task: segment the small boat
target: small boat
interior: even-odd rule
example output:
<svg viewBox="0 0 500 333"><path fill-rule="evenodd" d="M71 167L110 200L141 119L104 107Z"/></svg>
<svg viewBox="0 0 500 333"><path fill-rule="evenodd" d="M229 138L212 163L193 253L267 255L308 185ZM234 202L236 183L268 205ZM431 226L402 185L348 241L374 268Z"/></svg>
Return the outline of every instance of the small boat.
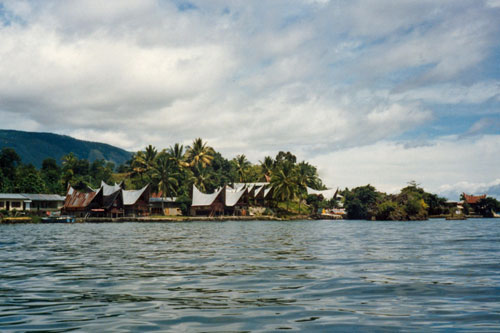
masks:
<svg viewBox="0 0 500 333"><path fill-rule="evenodd" d="M46 217L42 218L42 222L47 223L73 223L75 222L75 218L70 216L48 216L50 217Z"/></svg>

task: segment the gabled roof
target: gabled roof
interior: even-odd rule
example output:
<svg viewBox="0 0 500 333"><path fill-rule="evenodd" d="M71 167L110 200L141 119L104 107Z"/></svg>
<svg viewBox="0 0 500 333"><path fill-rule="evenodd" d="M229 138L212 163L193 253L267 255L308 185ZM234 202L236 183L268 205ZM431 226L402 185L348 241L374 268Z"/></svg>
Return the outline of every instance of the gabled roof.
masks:
<svg viewBox="0 0 500 333"><path fill-rule="evenodd" d="M117 191L107 196L103 196L103 207L108 209L109 208L111 207L117 198L119 198L122 193L121 191Z"/></svg>
<svg viewBox="0 0 500 333"><path fill-rule="evenodd" d="M261 187L257 187L254 192L254 197L257 198L264 198L265 186L259 186Z"/></svg>
<svg viewBox="0 0 500 333"><path fill-rule="evenodd" d="M33 201L64 201L65 199L65 197L55 194L25 194L23 193L22 195Z"/></svg>
<svg viewBox="0 0 500 333"><path fill-rule="evenodd" d="M26 195L15 193L0 193L0 200L20 200L29 201L30 199L25 196Z"/></svg>
<svg viewBox="0 0 500 333"><path fill-rule="evenodd" d="M471 195L470 195L463 193L463 195L466 203L467 202L469 204L475 204L479 202L479 200L484 199L486 198L486 194L477 196Z"/></svg>
<svg viewBox="0 0 500 333"><path fill-rule="evenodd" d="M225 192L225 205L228 207L232 207L236 205L240 200L244 194L249 190L245 188L243 188L239 190L229 189L231 188L226 187Z"/></svg>
<svg viewBox="0 0 500 333"><path fill-rule="evenodd" d="M68 189L67 195L65 199L64 208L82 209L87 207L94 199L98 195L103 192L101 188L97 191L83 192L76 191L71 185Z"/></svg>
<svg viewBox="0 0 500 333"><path fill-rule="evenodd" d="M139 199L148 188L149 190L149 185L146 185L146 186L139 190L122 190L123 200L123 204L126 205L134 205Z"/></svg>
<svg viewBox="0 0 500 333"><path fill-rule="evenodd" d="M101 181L101 187L103 190L103 192L104 196L108 196L122 189L121 184L122 183L118 184L116 183L113 185L109 185L107 184L103 181Z"/></svg>
<svg viewBox="0 0 500 333"><path fill-rule="evenodd" d="M322 195L324 199L329 200L330 200L335 197L335 195L337 192L337 190L330 189L328 190L315 190L309 187L307 187L307 194L309 195L313 194L314 195Z"/></svg>
<svg viewBox="0 0 500 333"><path fill-rule="evenodd" d="M191 204L192 207L201 206L208 206L212 205L217 198L222 192L223 188L220 189L211 194L206 194L199 191L195 185L193 185L192 206Z"/></svg>
<svg viewBox="0 0 500 333"><path fill-rule="evenodd" d="M270 199L269 197L273 195L274 191L273 192L273 187L269 187L264 190L264 198L266 199Z"/></svg>

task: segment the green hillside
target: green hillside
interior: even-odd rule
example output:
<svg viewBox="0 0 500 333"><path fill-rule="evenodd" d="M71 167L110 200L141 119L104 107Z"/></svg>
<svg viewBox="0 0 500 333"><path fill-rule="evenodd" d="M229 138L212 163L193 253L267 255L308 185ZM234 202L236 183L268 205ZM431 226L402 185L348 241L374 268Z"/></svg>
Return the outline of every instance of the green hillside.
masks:
<svg viewBox="0 0 500 333"><path fill-rule="evenodd" d="M0 150L4 147L9 147L14 149L22 159L23 163L31 163L37 167L41 166L43 160L49 157L55 158L58 163L61 163L61 157L72 152L78 157L90 160L91 162L97 159L103 159L119 165L124 163L131 158L131 153L122 149L107 144L80 140L68 136L49 133L28 132L12 130L0 130Z"/></svg>

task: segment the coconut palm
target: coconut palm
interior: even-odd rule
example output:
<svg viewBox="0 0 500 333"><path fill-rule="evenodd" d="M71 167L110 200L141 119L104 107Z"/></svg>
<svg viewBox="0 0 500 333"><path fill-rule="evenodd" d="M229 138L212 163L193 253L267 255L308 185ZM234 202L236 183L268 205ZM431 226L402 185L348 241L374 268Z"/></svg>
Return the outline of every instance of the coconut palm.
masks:
<svg viewBox="0 0 500 333"><path fill-rule="evenodd" d="M271 184L274 190L273 197L281 201L286 201L286 206L288 211L289 205L289 201L296 197L298 190L295 170L293 163L289 162L284 162L273 174L271 181Z"/></svg>
<svg viewBox="0 0 500 333"><path fill-rule="evenodd" d="M132 173L131 171L131 176L135 175L139 175L142 179L143 178L143 174L148 170L145 153L143 151L139 151L133 155L131 165Z"/></svg>
<svg viewBox="0 0 500 333"><path fill-rule="evenodd" d="M188 162L190 167L194 167L200 165L203 169L208 165L210 165L215 153L212 147L207 146L207 144L203 142L201 138L198 138L194 140L192 145L187 147L185 158L186 162Z"/></svg>
<svg viewBox="0 0 500 333"><path fill-rule="evenodd" d="M260 163L262 173L266 179L271 178L272 176L274 165L274 161L272 157L268 156L267 155L264 159L264 161L259 161Z"/></svg>
<svg viewBox="0 0 500 333"><path fill-rule="evenodd" d="M169 159L175 163L178 167L180 169L181 169L190 165L184 161L184 146L179 144L180 143L175 143L175 145L174 146L170 146L167 150L168 156L169 154Z"/></svg>
<svg viewBox="0 0 500 333"><path fill-rule="evenodd" d="M244 154L240 155L238 155L231 161L234 166L240 182L243 182L244 180L249 167L251 166L251 163L249 162Z"/></svg>
<svg viewBox="0 0 500 333"><path fill-rule="evenodd" d="M192 169L192 171L189 171L189 182L190 184L194 184L199 190L203 192L207 192L209 189L213 187L214 179L213 174L206 169L208 168L202 168L198 166L197 166Z"/></svg>
<svg viewBox="0 0 500 333"><path fill-rule="evenodd" d="M164 153L160 153L156 159L155 164L152 169L152 178L159 191L161 191L164 197L168 197L176 194L176 190L178 186L177 178L178 174L176 173L175 166L170 159L168 155ZM163 208L163 200L162 203L162 210Z"/></svg>

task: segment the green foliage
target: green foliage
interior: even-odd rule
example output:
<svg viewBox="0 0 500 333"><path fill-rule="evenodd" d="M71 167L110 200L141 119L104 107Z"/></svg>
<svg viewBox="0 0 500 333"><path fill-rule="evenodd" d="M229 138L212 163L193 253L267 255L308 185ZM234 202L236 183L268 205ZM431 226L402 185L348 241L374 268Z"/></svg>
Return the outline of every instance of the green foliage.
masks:
<svg viewBox="0 0 500 333"><path fill-rule="evenodd" d="M487 217L493 217L493 213L500 212L500 203L497 199L490 197L485 197L487 198L480 199L477 205L477 210L482 216Z"/></svg>
<svg viewBox="0 0 500 333"><path fill-rule="evenodd" d="M16 174L16 170L17 166L21 163L21 159L14 149L10 148L3 148L0 154L0 168L2 171L4 176L9 179L13 180Z"/></svg>
<svg viewBox="0 0 500 333"><path fill-rule="evenodd" d="M399 208L397 203L389 200L386 200L379 205L377 206L375 215L377 220L391 220L395 215L395 213L398 209Z"/></svg>
<svg viewBox="0 0 500 333"><path fill-rule="evenodd" d="M345 207L348 219L369 219L373 216L376 209L375 205L380 195L373 186L369 185L364 186L355 188L351 191L346 190L344 194L346 203Z"/></svg>
<svg viewBox="0 0 500 333"><path fill-rule="evenodd" d="M178 196L176 201L179 205L183 215L189 215L189 213L191 206L191 199L189 195L188 194L184 194L180 196Z"/></svg>
<svg viewBox="0 0 500 333"><path fill-rule="evenodd" d="M348 219L354 219L398 220L423 220L428 218L429 213L436 214L447 213L446 200L437 196L437 195L425 192L416 182L412 181L396 195L389 195L376 191L375 188L369 185L356 188L351 191L348 190L344 191L345 203Z"/></svg>
<svg viewBox="0 0 500 333"><path fill-rule="evenodd" d="M20 193L36 193L34 194L47 193L45 183L41 177L40 174L33 165L29 164L30 165L23 165L17 169L17 173L15 185L15 192Z"/></svg>

